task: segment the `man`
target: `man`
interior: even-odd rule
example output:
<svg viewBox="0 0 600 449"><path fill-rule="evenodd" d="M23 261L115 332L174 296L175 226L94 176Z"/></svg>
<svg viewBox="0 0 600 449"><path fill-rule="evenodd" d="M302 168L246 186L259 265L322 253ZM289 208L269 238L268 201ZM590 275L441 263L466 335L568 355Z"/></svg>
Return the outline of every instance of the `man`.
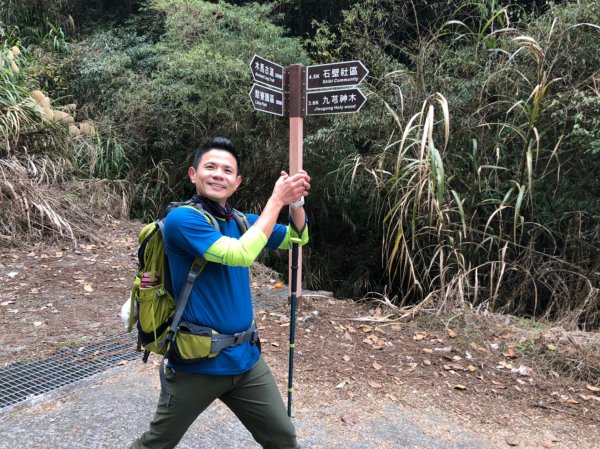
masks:
<svg viewBox="0 0 600 449"><path fill-rule="evenodd" d="M302 203L310 188L310 177L302 170L291 176L282 171L260 216L246 214L250 224L249 229L242 235L233 217L234 212L228 200L241 184L239 157L231 141L220 137L197 149L193 165L188 170L189 178L197 189L193 200L218 219L220 232L216 230L201 213L190 207L179 207L169 213L165 222L164 239L169 261L175 298L185 283L189 268L195 258L204 258L209 262L196 281L181 320L212 328L219 333L231 335L251 329L253 325L253 309L249 284L249 267L263 248L291 248L290 237L300 237L303 245L309 240L305 214ZM247 341L221 350L216 357L189 364L176 364L171 360L166 371L166 394L161 393L155 416L148 431L132 444L131 449L165 449L175 447L194 420L215 400L219 399L232 410L264 449L298 449L295 431L270 370L265 363L255 342ZM291 226L278 225L276 221L281 209L290 204Z"/></svg>

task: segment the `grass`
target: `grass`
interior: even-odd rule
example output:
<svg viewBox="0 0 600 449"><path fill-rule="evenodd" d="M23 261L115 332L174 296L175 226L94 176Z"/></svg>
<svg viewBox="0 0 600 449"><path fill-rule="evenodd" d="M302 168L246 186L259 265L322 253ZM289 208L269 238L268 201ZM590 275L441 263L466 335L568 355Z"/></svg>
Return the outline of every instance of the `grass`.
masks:
<svg viewBox="0 0 600 449"><path fill-rule="evenodd" d="M79 338L75 338L66 340L55 345L55 351L59 351L68 348L72 348L86 344L88 341L87 337L81 337Z"/></svg>
<svg viewBox="0 0 600 449"><path fill-rule="evenodd" d="M46 239L70 241L74 245L80 240L94 241L102 223L99 219L109 215L116 218L128 217L133 194L131 184L124 179L129 168L129 162L123 149L116 139L86 139L82 136L75 141L70 135L66 124L46 119L42 109L31 96L31 86L36 83L25 74L17 74L8 68L6 42L0 49L0 55L5 58L0 69L0 207L3 212L0 216L0 244L9 246L25 242L31 243ZM85 171L77 163L82 153L85 147L85 168L89 169L84 178L101 178L88 181L75 179ZM19 58L11 53L12 59Z"/></svg>
<svg viewBox="0 0 600 449"><path fill-rule="evenodd" d="M536 348L537 344L535 339L525 339L520 341L515 345L515 349L518 355L523 356L527 356L535 353Z"/></svg>
<svg viewBox="0 0 600 449"><path fill-rule="evenodd" d="M535 321L528 318L522 317L518 318L518 322L521 327L530 328L533 330L541 331L545 331L549 329L549 324L538 321Z"/></svg>
<svg viewBox="0 0 600 449"><path fill-rule="evenodd" d="M562 178L568 166L574 171L582 155L570 147L564 134L555 133L563 121L556 122L545 111L556 103L556 91L579 89L584 85L597 94L596 74L580 79L581 85L571 86L564 77L565 70L581 70L562 50L570 41L598 36L597 27L586 27L587 31L556 19L550 23L540 21L527 29L523 23L510 27L507 7L487 10L488 18L472 18L474 25L453 21L432 32L431 40L419 48L419 60L428 61L421 70L440 65L434 73L426 72L432 89L444 89L419 102L401 93L403 100L400 110L386 98L375 95L390 116L387 143L379 154L358 156L345 167L345 177L353 186L371 180L367 191L377 210L384 229L383 254L389 288L397 293L396 301L399 306L424 303L435 304L438 310L473 307L556 320L569 327L587 330L600 326L600 277L594 255L598 245L586 237L594 229L598 214L584 220L569 214L572 228L566 232L560 221L547 223L548 205L560 201ZM485 64L475 76L477 94L470 98L479 107L463 103L466 92L455 96L447 82L461 82L461 63L470 68L478 62ZM403 79L394 81L395 88L416 86L423 73L403 71Z"/></svg>
<svg viewBox="0 0 600 449"><path fill-rule="evenodd" d="M95 241L106 217L121 218L128 217L132 194L132 188L129 182L104 180L76 181L69 174L67 163L40 156L27 156L22 159L0 159L0 203L3 213L0 217L0 228L3 234L2 242L10 245L25 242L31 243L45 239L70 241L75 246L79 240L88 241Z"/></svg>
<svg viewBox="0 0 600 449"><path fill-rule="evenodd" d="M86 138L82 136L77 136L73 157L73 163L77 171L82 175L89 179L102 179L113 180L125 178L131 166L129 159L123 147L117 139L110 137L104 138L97 134L94 138Z"/></svg>

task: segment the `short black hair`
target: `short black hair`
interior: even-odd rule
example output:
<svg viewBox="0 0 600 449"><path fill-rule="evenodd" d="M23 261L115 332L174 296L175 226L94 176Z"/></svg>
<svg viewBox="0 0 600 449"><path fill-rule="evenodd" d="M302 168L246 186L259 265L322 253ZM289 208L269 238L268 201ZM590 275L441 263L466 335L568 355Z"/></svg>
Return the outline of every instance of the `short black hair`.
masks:
<svg viewBox="0 0 600 449"><path fill-rule="evenodd" d="M194 159L193 166L196 171L198 169L198 165L201 159L204 154L211 150L223 150L228 152L232 154L236 160L237 168L237 174L239 175L241 171L241 168L239 155L232 141L227 138L223 137L215 137L214 139L207 143L197 148Z"/></svg>

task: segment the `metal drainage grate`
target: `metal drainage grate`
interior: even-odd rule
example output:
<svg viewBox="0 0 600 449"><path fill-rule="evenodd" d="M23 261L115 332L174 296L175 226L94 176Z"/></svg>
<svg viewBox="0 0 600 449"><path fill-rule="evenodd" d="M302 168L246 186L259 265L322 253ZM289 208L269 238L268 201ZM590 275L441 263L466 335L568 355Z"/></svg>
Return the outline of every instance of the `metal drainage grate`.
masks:
<svg viewBox="0 0 600 449"><path fill-rule="evenodd" d="M82 347L65 349L46 359L32 362L24 363L17 362L4 369L0 369L0 409L86 378L115 366L120 362L127 360L141 359L141 354L135 351L136 340L132 338L136 333L108 337L100 343Z"/></svg>

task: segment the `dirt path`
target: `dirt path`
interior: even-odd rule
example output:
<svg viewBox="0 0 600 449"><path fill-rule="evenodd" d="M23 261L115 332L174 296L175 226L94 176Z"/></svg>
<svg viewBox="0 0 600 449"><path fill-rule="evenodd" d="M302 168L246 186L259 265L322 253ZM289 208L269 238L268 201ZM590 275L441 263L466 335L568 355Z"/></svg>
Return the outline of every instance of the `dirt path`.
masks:
<svg viewBox="0 0 600 449"><path fill-rule="evenodd" d="M539 329L509 317L451 316L443 320L426 312L408 321L390 320L385 309L331 298L324 292L307 293L298 316L294 401L305 416L317 419L339 432L345 429L366 436L378 415L385 424L391 415L398 426L381 430L392 432L399 441L410 436L402 433L402 418L419 423L432 434L457 441L470 433L485 443L485 448L518 448L600 449L600 396L597 372L581 372L583 366L598 366L598 334L566 333L558 329ZM119 317L120 305L125 301L135 268L134 254L139 223L116 222L107 227L101 244L81 244L77 249L44 245L16 250L0 250L0 321L3 331L0 340L0 367L14 362L42 358L66 346L79 346L124 331ZM285 289L276 289L275 274L258 266L253 273L257 319L262 337L264 353L281 385L286 382L289 323ZM540 353L556 364L540 364ZM572 360L572 367L559 365L562 360ZM589 364L578 363L587 357Z"/></svg>

